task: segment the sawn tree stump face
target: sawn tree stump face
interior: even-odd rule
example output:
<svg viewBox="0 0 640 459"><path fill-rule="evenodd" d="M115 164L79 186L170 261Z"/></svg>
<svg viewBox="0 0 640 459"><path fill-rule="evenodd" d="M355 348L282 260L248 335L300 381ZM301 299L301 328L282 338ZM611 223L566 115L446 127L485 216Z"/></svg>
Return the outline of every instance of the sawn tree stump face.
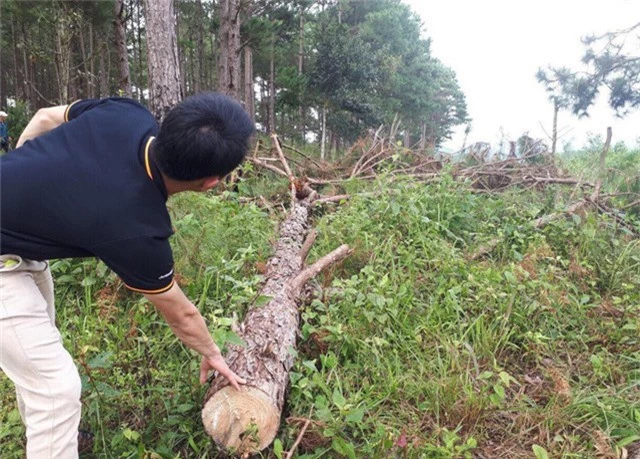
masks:
<svg viewBox="0 0 640 459"><path fill-rule="evenodd" d="M244 347L238 346L231 347L225 358L232 369L248 383L240 392L229 386L224 378L219 377L214 380L206 394L202 416L205 429L220 447L240 453L262 450L272 442L278 430L288 379L288 373L294 362L296 335L298 331L299 317L296 301L299 290L291 281L299 274L303 267L300 251L308 227L309 201L297 202L280 228L280 236L273 256L268 263L266 274L266 283L260 294L272 297L266 305L254 307L249 311L239 331L240 337L248 344Z"/></svg>

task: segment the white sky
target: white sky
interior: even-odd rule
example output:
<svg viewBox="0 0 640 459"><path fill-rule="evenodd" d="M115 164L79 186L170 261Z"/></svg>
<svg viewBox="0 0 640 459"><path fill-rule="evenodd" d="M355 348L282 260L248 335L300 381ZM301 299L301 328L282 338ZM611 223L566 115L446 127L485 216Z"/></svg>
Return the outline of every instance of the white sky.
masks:
<svg viewBox="0 0 640 459"><path fill-rule="evenodd" d="M551 134L553 109L541 84L536 81L535 74L538 68L550 65L578 68L585 48L580 41L581 36L626 28L640 21L640 0L437 0L403 0L423 18L425 35L432 39L432 54L456 72L460 84L467 98L469 116L474 120L467 144L477 141L487 141L495 145L501 140L501 129L507 140L515 140L526 130L534 138L547 138L545 131ZM559 132L564 134L557 143L560 150L568 140L575 149L583 145L589 133L605 134L607 125L613 127L613 143L623 140L630 146L635 146L640 135L640 109L621 120L616 118L606 102L606 97L603 93L596 106L590 110L590 118L579 119L567 111L560 111L558 124ZM458 129L452 140L445 144L445 148L460 149L463 139L463 127Z"/></svg>

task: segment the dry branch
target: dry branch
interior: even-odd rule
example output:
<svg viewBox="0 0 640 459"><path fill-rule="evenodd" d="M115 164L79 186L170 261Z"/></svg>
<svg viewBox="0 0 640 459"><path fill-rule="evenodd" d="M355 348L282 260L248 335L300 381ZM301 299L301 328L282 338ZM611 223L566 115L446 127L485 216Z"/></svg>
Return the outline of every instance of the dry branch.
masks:
<svg viewBox="0 0 640 459"><path fill-rule="evenodd" d="M295 442L290 449L285 457L285 459L290 459L292 458L294 453L301 441L307 429L311 423L311 419L307 419L304 424L304 425L299 434Z"/></svg>
<svg viewBox="0 0 640 459"><path fill-rule="evenodd" d="M590 203L586 198L569 206L565 211L552 213L539 218L528 223L531 226L537 229L542 228L548 224L561 218L572 215L579 211L588 205ZM477 260L489 254L502 242L503 238L494 238L476 250L469 258L471 260Z"/></svg>
<svg viewBox="0 0 640 459"><path fill-rule="evenodd" d="M295 178L280 146L280 142L275 132L271 134L271 136L274 147L275 147L281 162L289 179L290 183L291 201L291 208L293 208L295 204L296 196Z"/></svg>
<svg viewBox="0 0 640 459"><path fill-rule="evenodd" d="M317 230L314 229L310 231L308 235L301 248L300 254L300 258L303 265L305 263L309 252L314 244L317 237Z"/></svg>
<svg viewBox="0 0 640 459"><path fill-rule="evenodd" d="M313 204L316 205L324 203L329 203L343 201L341 200L346 200L350 198L350 195L345 194L341 195L329 196L316 199Z"/></svg>

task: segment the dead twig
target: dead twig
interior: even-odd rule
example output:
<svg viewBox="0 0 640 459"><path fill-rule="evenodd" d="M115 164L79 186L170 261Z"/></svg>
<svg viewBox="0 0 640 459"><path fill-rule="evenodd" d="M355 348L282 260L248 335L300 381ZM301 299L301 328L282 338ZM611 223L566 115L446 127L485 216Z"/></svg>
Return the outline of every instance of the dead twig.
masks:
<svg viewBox="0 0 640 459"><path fill-rule="evenodd" d="M304 265L305 262L310 250L315 242L317 235L317 230L313 229L309 233L302 246L300 252L300 257Z"/></svg>
<svg viewBox="0 0 640 459"><path fill-rule="evenodd" d="M290 459L292 458L294 453L301 441L307 429L311 423L311 419L306 419L306 420L296 440L290 449L287 453L285 457L285 459Z"/></svg>
<svg viewBox="0 0 640 459"><path fill-rule="evenodd" d="M276 133L274 131L271 135L273 144L279 156L290 182L291 198L291 209L295 205L296 198L295 177L292 172L280 146L280 143Z"/></svg>
<svg viewBox="0 0 640 459"><path fill-rule="evenodd" d="M344 200L350 199L350 195L344 194L343 195L339 195L324 197L316 199L313 203L315 205L326 203L338 202Z"/></svg>
<svg viewBox="0 0 640 459"><path fill-rule="evenodd" d="M328 267L345 259L353 250L348 245L344 244L338 248L321 258L298 274L291 282L292 288L298 288L310 279Z"/></svg>

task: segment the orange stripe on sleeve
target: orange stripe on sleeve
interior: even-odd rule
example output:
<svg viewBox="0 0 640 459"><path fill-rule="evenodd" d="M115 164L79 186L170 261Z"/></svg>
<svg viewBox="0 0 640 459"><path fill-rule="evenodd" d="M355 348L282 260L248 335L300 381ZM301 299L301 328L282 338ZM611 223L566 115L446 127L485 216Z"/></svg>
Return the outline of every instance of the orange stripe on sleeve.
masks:
<svg viewBox="0 0 640 459"><path fill-rule="evenodd" d="M69 121L69 117L68 119L70 109L73 105L79 101L80 100L77 100L68 105L67 106L64 113L64 121L67 122Z"/></svg>
<svg viewBox="0 0 640 459"><path fill-rule="evenodd" d="M150 137L148 141L147 142L145 149L145 164L147 173L149 177L153 180L153 178L150 166L149 157L149 148L151 144L155 137Z"/></svg>
<svg viewBox="0 0 640 459"><path fill-rule="evenodd" d="M171 289L175 283L176 282L172 279L171 283L167 286L160 289L154 290L148 290L135 288L130 286L125 283L125 286L129 289L136 292L148 294L158 294L163 293Z"/></svg>

